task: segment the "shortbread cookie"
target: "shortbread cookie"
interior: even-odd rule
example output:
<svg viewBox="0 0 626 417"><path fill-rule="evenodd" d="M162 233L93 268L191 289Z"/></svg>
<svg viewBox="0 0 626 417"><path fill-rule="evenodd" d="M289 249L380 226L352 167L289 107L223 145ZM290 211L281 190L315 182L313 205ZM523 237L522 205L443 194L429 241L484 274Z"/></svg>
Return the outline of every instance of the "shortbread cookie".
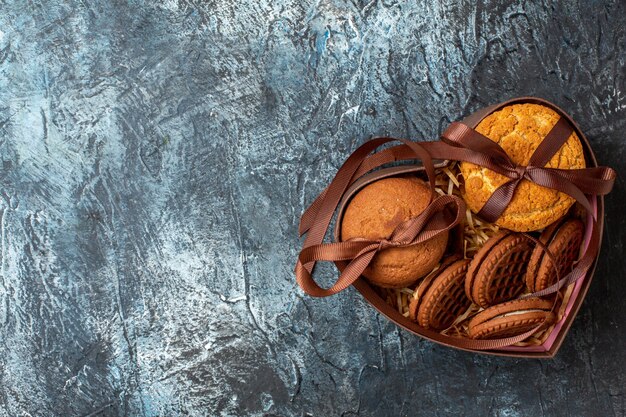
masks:
<svg viewBox="0 0 626 417"><path fill-rule="evenodd" d="M353 197L343 215L341 226L341 239L345 241L353 238L376 239L388 239L398 224L418 216L425 210L429 202L430 188L425 182L415 177L393 177L379 180L366 186ZM363 273L368 280L379 286L389 288L399 288L408 286L433 270L440 260L447 246L448 233L444 233L425 242L405 247L399 247L386 249L377 254Z"/></svg>

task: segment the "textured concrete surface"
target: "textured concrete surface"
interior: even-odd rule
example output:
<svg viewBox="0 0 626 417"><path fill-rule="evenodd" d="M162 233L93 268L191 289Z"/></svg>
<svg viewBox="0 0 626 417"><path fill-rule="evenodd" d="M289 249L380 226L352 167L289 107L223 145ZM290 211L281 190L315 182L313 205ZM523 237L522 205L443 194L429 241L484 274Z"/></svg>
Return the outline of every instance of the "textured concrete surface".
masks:
<svg viewBox="0 0 626 417"><path fill-rule="evenodd" d="M423 416L624 416L626 411L625 197L622 177L608 200L603 254L592 288L559 355L553 360L519 360L478 356L433 345L396 328L366 305L353 290L322 300L308 298L297 288L292 271L298 247L297 219L352 149L372 135L387 134L430 140L449 122L482 105L529 93L553 100L574 115L590 139L602 163L626 169L624 134L626 127L626 5L623 1L535 2L455 2L246 0L242 1L41 1L0 0L0 416L138 415Z"/></svg>

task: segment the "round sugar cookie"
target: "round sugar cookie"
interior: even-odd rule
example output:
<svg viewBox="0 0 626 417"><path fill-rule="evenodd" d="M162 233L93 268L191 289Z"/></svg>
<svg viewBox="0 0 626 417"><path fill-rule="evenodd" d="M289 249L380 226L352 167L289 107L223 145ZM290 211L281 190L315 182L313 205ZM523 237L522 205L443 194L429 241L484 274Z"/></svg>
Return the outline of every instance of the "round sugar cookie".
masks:
<svg viewBox="0 0 626 417"><path fill-rule="evenodd" d="M507 106L489 115L478 124L475 130L501 146L514 163L526 166L535 150L561 117L557 112L545 106L532 103L524 103ZM539 230L549 225L565 215L575 200L567 194L532 183L525 179L520 182L510 203L495 223L499 226L514 231L523 232ZM478 213L494 191L510 179L489 169L467 162L462 162L459 167L464 180L464 189L463 196L468 206L474 213ZM563 145L545 166L549 168L572 169L586 168L582 145L574 131Z"/></svg>

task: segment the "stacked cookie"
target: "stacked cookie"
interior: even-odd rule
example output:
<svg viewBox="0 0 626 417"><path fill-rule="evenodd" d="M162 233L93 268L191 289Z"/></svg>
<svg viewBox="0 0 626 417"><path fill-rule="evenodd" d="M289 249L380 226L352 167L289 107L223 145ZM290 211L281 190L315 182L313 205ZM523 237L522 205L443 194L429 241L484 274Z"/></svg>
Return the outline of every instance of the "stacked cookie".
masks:
<svg viewBox="0 0 626 417"><path fill-rule="evenodd" d="M507 208L490 228L500 230L486 239L475 253L459 253L458 248L448 242L453 240L446 235L409 247L387 249L378 253L363 275L376 286L412 294L400 311L424 328L442 331L463 323L462 336L478 339L492 339L521 334L542 323L549 324L556 320L554 298L518 298L524 294L530 294L548 288L569 273L578 257L583 238L583 223L570 213L574 200L566 194L522 180ZM388 238L398 224L418 215L427 207L430 190L427 184L415 177L395 177L377 181L365 187L351 200L342 219L341 240L356 238L376 239ZM531 155L559 119L559 115L552 109L536 104L525 103L508 106L489 115L475 129L501 146L514 163L527 166ZM494 191L508 179L500 174L464 161L457 167L464 186L457 190L469 207L468 217L470 223ZM554 168L569 169L585 168L585 162L580 139L573 133L545 166Z"/></svg>

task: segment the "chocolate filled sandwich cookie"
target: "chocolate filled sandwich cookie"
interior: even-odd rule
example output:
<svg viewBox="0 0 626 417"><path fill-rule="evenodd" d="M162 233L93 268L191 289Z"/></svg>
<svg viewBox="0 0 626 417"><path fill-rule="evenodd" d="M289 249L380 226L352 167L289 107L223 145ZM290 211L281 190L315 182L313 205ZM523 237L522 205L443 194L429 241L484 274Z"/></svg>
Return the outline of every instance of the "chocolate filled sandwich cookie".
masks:
<svg viewBox="0 0 626 417"><path fill-rule="evenodd" d="M343 215L341 226L341 240L345 241L353 238L376 239L388 239L399 224L421 214L428 205L431 191L429 186L423 181L414 177L393 177L379 180L366 186L353 197ZM409 246L389 248L378 252L363 274L368 280L379 286L389 288L400 288L410 285L433 270L440 260L446 248L448 240L448 233L444 233L427 241Z"/></svg>
<svg viewBox="0 0 626 417"><path fill-rule="evenodd" d="M557 269L559 278L564 278L568 273L572 271L574 263L578 258L580 251L583 238L583 223L577 219L569 219L564 221L558 222L545 230L541 235L540 240L551 254L556 262L556 266L552 258L548 256L545 250L539 246L536 247L531 256L526 274L526 283L530 292L535 292L540 291L557 282Z"/></svg>
<svg viewBox="0 0 626 417"><path fill-rule="evenodd" d="M478 124L475 130L498 144L515 164L526 166L535 150L561 117L557 112L545 106L532 103L510 105L489 115ZM564 216L574 202L573 198L564 193L541 186L525 179L520 182L511 201L495 223L499 226L513 231L524 232L542 229ZM478 213L495 190L510 179L502 175L483 167L467 162L462 162L459 167L464 180L464 189L463 196L469 207L474 213ZM568 139L545 166L549 168L572 169L586 168L581 141L573 131Z"/></svg>
<svg viewBox="0 0 626 417"><path fill-rule="evenodd" d="M465 292L472 301L481 307L486 308L492 305L513 299L523 292L526 287L526 270L534 245L532 241L522 234L508 231L500 231L488 240L480 250L474 255L468 269L465 284Z"/></svg>
<svg viewBox="0 0 626 417"><path fill-rule="evenodd" d="M438 330L443 330L447 328L464 312L468 309L471 303L464 293L463 287L469 260L451 258L443 263L441 267L423 280L416 289L418 297L414 296L409 306L410 317L423 327Z"/></svg>

